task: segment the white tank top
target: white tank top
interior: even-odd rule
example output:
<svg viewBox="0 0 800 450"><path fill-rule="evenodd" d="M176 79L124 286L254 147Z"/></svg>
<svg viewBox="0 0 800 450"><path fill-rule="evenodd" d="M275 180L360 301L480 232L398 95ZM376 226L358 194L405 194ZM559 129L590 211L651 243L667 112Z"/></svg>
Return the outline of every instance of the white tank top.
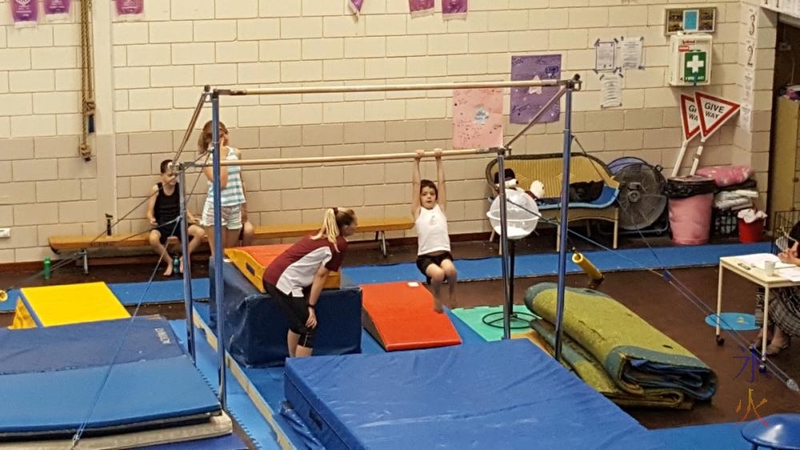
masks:
<svg viewBox="0 0 800 450"><path fill-rule="evenodd" d="M424 255L435 252L451 250L447 221L446 217L437 203L431 210L420 206L420 211L415 223L415 227L418 237L418 255Z"/></svg>

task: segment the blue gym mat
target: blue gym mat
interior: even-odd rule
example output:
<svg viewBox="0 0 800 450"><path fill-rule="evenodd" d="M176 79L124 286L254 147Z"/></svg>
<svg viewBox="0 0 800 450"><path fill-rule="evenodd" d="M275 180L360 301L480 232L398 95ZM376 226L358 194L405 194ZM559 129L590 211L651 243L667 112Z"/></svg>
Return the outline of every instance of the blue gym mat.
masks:
<svg viewBox="0 0 800 450"><path fill-rule="evenodd" d="M0 330L0 347L3 351L3 373L0 377L0 405L7 406L0 409L0 438L23 437L30 439L71 437L86 418L85 437L111 429L118 431L147 429L148 424L179 425L220 412L220 406L208 385L179 346L176 337L165 319L143 318L133 322L130 338L143 340L140 344L133 340L122 346L120 361L108 371L108 366L120 345L120 340L131 321L127 319L29 330ZM52 342L44 346L36 336L45 332ZM94 340L79 338L84 333L95 336ZM23 405L13 409L7 405Z"/></svg>
<svg viewBox="0 0 800 450"><path fill-rule="evenodd" d="M171 444L166 444L151 446L139 447L140 450L248 450L247 445L238 437L234 433L226 436Z"/></svg>
<svg viewBox="0 0 800 450"><path fill-rule="evenodd" d="M286 398L327 449L488 448L540 448L667 449L634 419L580 380L527 340L509 340L475 345L465 345L408 352L291 359L287 361L285 386Z"/></svg>
<svg viewBox="0 0 800 450"><path fill-rule="evenodd" d="M237 382L229 368L226 372L227 382L227 412L247 435L255 446L261 450L280 450L275 433L250 399L245 391ZM218 354L207 342L202 331L195 328L196 367L212 387L214 395L218 395ZM186 348L186 320L174 320L169 323L179 338L181 345ZM197 305L205 308L205 316L207 319L208 311L207 305ZM196 312L202 315L200 308Z"/></svg>
<svg viewBox="0 0 800 450"><path fill-rule="evenodd" d="M772 251L770 242L751 244L728 244L693 246L629 249L618 250L614 252L606 251L583 252L585 256L601 271L639 270L657 268L675 268L718 265L719 257L768 252ZM413 262L392 265L347 267L342 271L357 284L384 283L398 281L425 281ZM501 262L499 257L478 259L458 259L456 263L460 281L472 281L498 279L502 277ZM522 277L557 275L558 253L521 255L515 257L515 276ZM582 269L569 260L567 268L568 273L583 273Z"/></svg>
<svg viewBox="0 0 800 450"><path fill-rule="evenodd" d="M653 430L650 432L667 444L667 448L671 450L751 450L751 445L741 437L741 430L748 422L742 424L730 423L694 426L666 429Z"/></svg>

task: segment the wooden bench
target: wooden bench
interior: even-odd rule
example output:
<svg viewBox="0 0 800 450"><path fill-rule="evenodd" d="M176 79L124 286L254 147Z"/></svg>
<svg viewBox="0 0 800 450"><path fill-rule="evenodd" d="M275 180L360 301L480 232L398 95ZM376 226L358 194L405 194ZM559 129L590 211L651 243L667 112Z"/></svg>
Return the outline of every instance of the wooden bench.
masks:
<svg viewBox="0 0 800 450"><path fill-rule="evenodd" d="M583 220L603 220L613 223L613 248L617 249L618 237L619 205L616 201L619 193L619 183L614 179L605 163L593 156L582 154L573 154L570 161L569 183L602 181L605 187L602 196L594 202L586 203L571 202L568 206L568 222ZM557 153L535 155L515 155L505 158L505 168L513 170L520 187L526 190L530 188L532 182L538 180L545 185L545 198L560 198L563 184L563 153ZM539 204L541 217L551 221L560 218L560 204ZM497 172L497 160L492 160L486 167L486 179L495 194L497 193L497 185L494 180ZM557 236L557 249L561 246Z"/></svg>
<svg viewBox="0 0 800 450"><path fill-rule="evenodd" d="M149 246L149 237L147 232L141 233L117 234L97 236L53 236L48 239L51 250L56 254L63 252L79 252L83 259L84 272L88 274L88 250L93 249L116 248L133 248ZM359 219L358 232L375 232L375 240L380 240L380 247L383 257L387 257L387 246L385 233L389 231L402 231L411 229L415 225L410 215L406 217L401 217L374 219ZM315 233L319 230L319 223L311 224L282 224L259 226L255 228L255 239L273 239L299 237ZM171 237L169 243L174 244L178 242L177 238Z"/></svg>

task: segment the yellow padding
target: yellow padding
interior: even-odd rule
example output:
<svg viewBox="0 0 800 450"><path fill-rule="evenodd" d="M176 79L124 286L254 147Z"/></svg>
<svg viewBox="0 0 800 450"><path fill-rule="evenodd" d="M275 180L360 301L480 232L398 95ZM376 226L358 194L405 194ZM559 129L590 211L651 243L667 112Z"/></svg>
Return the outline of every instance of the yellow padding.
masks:
<svg viewBox="0 0 800 450"><path fill-rule="evenodd" d="M32 317L25 306L24 302L19 298L15 309L15 313L12 324L9 328L12 329L21 329L36 328L36 324Z"/></svg>
<svg viewBox="0 0 800 450"><path fill-rule="evenodd" d="M293 244L279 244L277 245L266 245L225 249L225 255L240 271L260 292L265 293L263 282L263 276L266 269L272 261ZM336 289L340 288L340 276L339 272L330 272L327 278L324 288L331 289Z"/></svg>
<svg viewBox="0 0 800 450"><path fill-rule="evenodd" d="M527 332L512 334L510 339L526 339L530 341L546 353L550 354L549 353L547 346L545 342L536 331L531 329L526 331Z"/></svg>
<svg viewBox="0 0 800 450"><path fill-rule="evenodd" d="M130 318L129 314L104 282L28 288L22 288L21 292L32 311L27 311L32 320L37 319L44 327L89 322ZM24 309L24 305L21 300L18 305L22 304ZM25 320L23 315L19 320Z"/></svg>

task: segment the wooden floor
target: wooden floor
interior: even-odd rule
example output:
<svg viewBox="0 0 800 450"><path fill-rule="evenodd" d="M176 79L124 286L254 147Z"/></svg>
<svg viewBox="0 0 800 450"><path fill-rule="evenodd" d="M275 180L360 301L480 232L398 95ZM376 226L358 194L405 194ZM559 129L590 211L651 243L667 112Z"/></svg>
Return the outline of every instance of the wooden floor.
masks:
<svg viewBox="0 0 800 450"><path fill-rule="evenodd" d="M783 412L800 412L800 394L791 391L773 374L770 379L756 371L753 379L749 365L740 374L746 356L733 337L726 335L725 346L717 346L714 337L714 329L703 322L707 312L716 309L717 268L673 270L674 276L688 287L705 305L705 311L694 305L662 277L650 272L607 273L600 290L614 297L657 328L690 350L713 369L719 375L719 389L711 403L699 405L690 411L630 410L631 414L647 427L657 428L739 421L746 415L749 389L756 405L767 400L757 411L763 416ZM146 281L152 272L153 266L134 265L130 266L93 267L87 276L77 267L66 267L54 274L49 283L38 277L27 281L25 285L59 284L101 281L109 283ZM502 304L502 282L496 281L462 282L458 295L458 308ZM390 247L390 255L385 260L372 244L364 244L362 248L347 255L347 266L410 262L415 259L415 246ZM726 311L753 312L755 287L744 280L731 276L727 278L724 290ZM477 258L497 255L497 245L484 242L453 243L456 258ZM795 380L800 380L800 341L774 359L779 368ZM551 236L542 236L518 247L518 254L553 251ZM140 310L140 314L162 314L171 319L184 318L183 305L149 306ZM555 277L519 278L515 283L515 301L520 304L527 288L542 281L555 281ZM35 273L0 272L0 289L16 284ZM567 276L567 285L585 287L588 280L585 275ZM207 265L201 262L193 265L193 274L198 277L207 277ZM649 238L647 243L653 246L670 245L666 237ZM646 244L640 240L623 240L624 247L642 247ZM756 332L741 333L742 342L754 339ZM11 316L0 314L0 325L9 324ZM586 248L585 243L572 243L579 248ZM748 420L756 418L752 412ZM156 279L166 279L159 274Z"/></svg>

